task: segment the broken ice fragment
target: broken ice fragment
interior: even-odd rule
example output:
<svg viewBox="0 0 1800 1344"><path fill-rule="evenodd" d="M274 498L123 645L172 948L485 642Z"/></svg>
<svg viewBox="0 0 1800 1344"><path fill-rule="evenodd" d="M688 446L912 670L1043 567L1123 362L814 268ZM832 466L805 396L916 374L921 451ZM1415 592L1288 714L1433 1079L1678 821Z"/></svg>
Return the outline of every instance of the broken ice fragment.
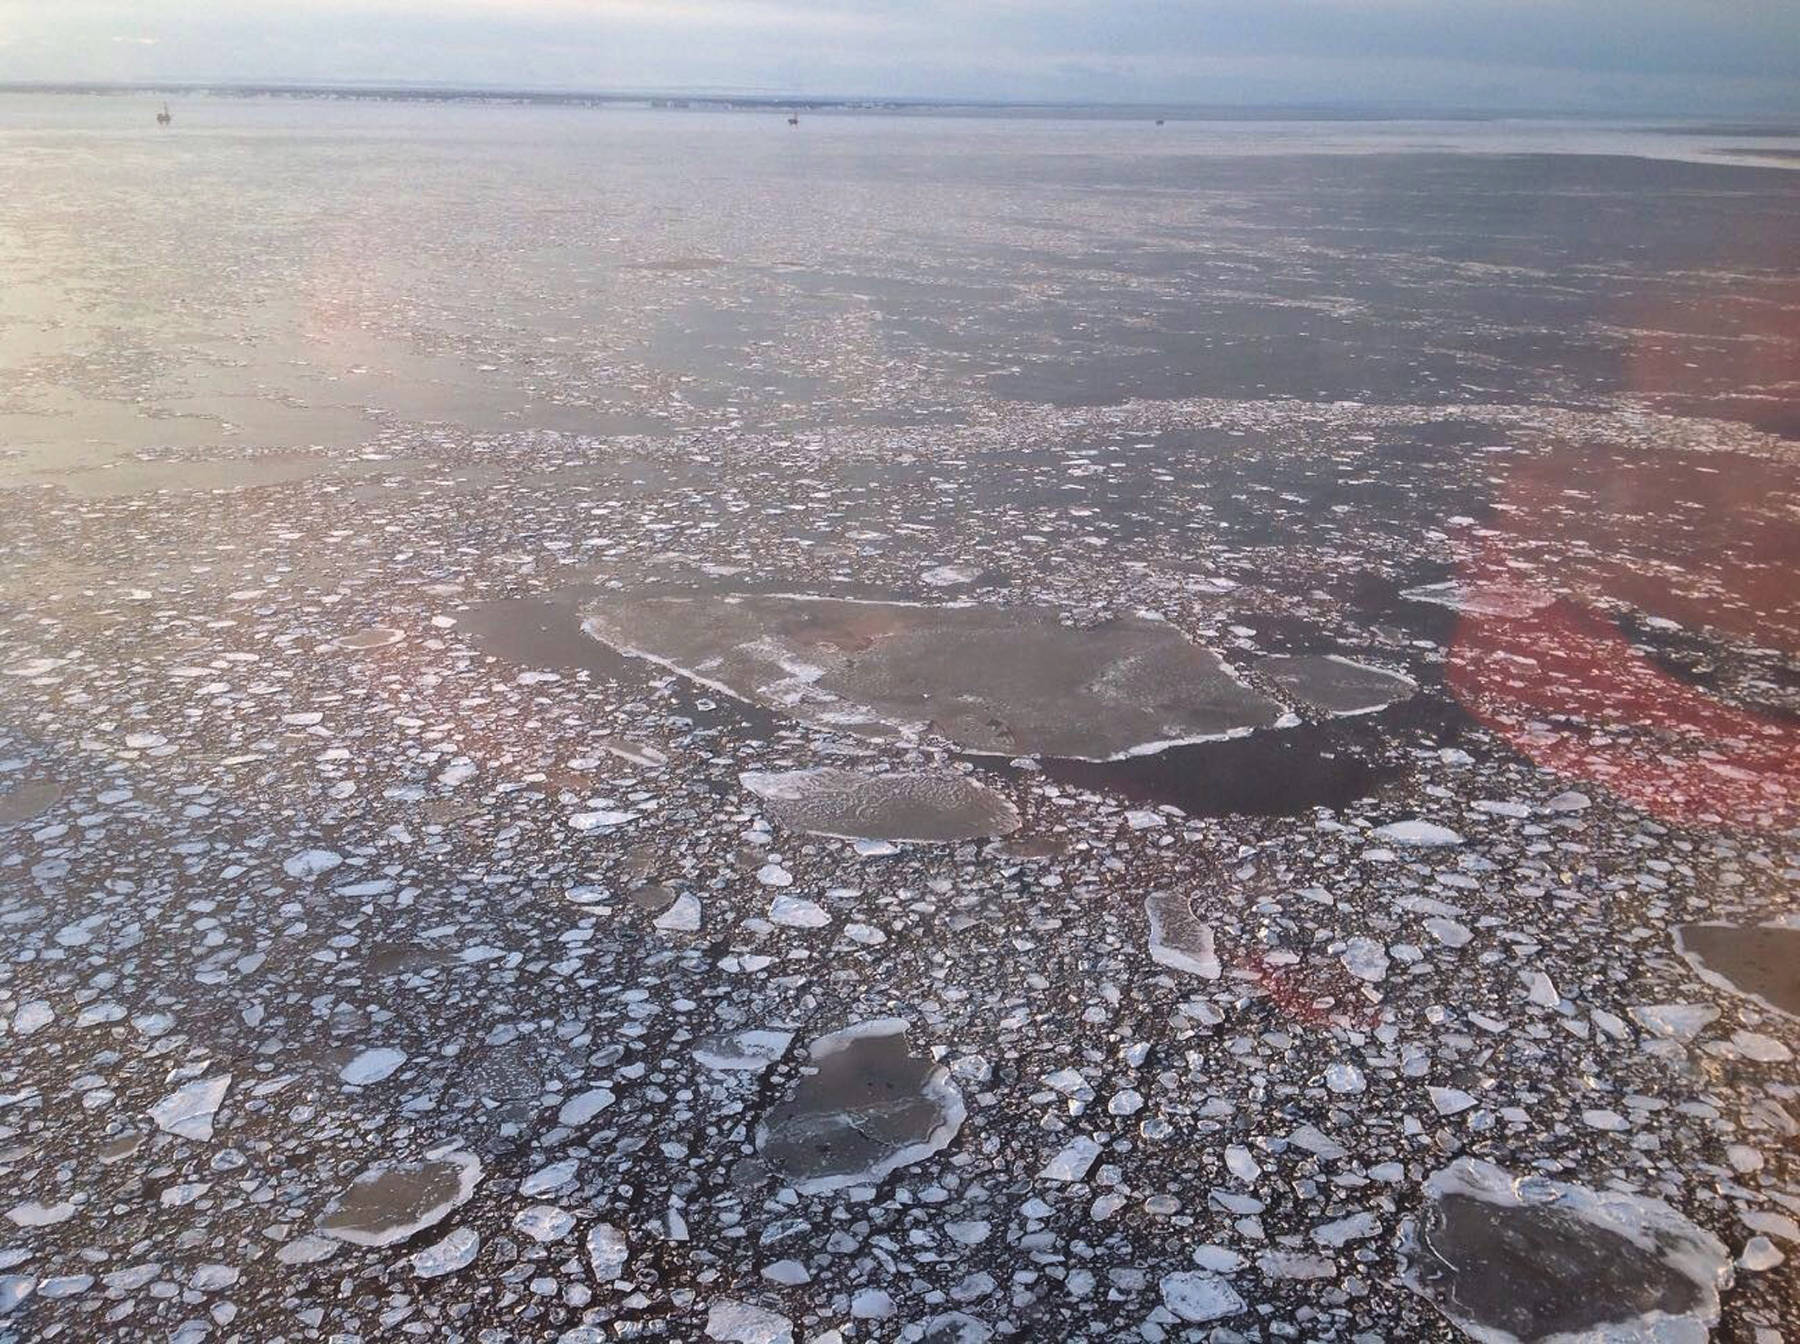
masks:
<svg viewBox="0 0 1800 1344"><path fill-rule="evenodd" d="M231 1074L218 1077L192 1081L182 1086L154 1106L149 1113L152 1120L164 1131L185 1138L200 1141L210 1140L213 1134L214 1117L231 1085Z"/></svg>
<svg viewBox="0 0 1800 1344"><path fill-rule="evenodd" d="M1009 834L1020 826L1020 816L1003 794L953 771L872 773L830 768L779 773L748 772L740 776L744 787L763 801L763 810L777 823L806 833L840 838L922 842L946 842Z"/></svg>
<svg viewBox="0 0 1800 1344"><path fill-rule="evenodd" d="M1164 1276L1160 1284L1160 1293L1164 1306L1182 1321L1190 1323L1202 1323L1235 1315L1247 1309L1245 1301L1229 1283L1219 1275L1205 1270L1176 1271Z"/></svg>
<svg viewBox="0 0 1800 1344"><path fill-rule="evenodd" d="M1223 971L1215 950L1213 931L1195 915L1190 899L1170 892L1153 892L1145 898L1145 907L1149 922L1151 959L1156 963L1207 979L1218 979Z"/></svg>
<svg viewBox="0 0 1800 1344"><path fill-rule="evenodd" d="M801 1080L787 1100L775 1107L757 1130L756 1146L770 1165L804 1193L819 1193L858 1184L873 1184L898 1167L923 1160L951 1143L965 1116L964 1099L947 1072L930 1058L909 1053L904 1019L880 1019L855 1025L814 1040L809 1051L815 1071Z"/></svg>
<svg viewBox="0 0 1800 1344"><path fill-rule="evenodd" d="M1460 834L1444 826L1418 819L1408 819L1378 827L1371 833L1374 838L1393 844L1416 847L1444 847L1460 845L1464 842Z"/></svg>
<svg viewBox="0 0 1800 1344"><path fill-rule="evenodd" d="M1417 688L1412 679L1334 655L1272 655L1256 660L1252 669L1280 685L1305 707L1334 715L1356 715L1375 711L1411 696Z"/></svg>
<svg viewBox="0 0 1800 1344"><path fill-rule="evenodd" d="M768 918L775 924L795 928L820 928L830 923L830 916L820 905L804 898L783 894L775 897L770 906Z"/></svg>
<svg viewBox="0 0 1800 1344"><path fill-rule="evenodd" d="M743 1031L709 1038L696 1044L693 1051L695 1059L705 1067L724 1072L763 1072L784 1056L793 1038L793 1032L749 1029Z"/></svg>
<svg viewBox="0 0 1800 1344"><path fill-rule="evenodd" d="M1632 1006L1629 1010L1630 1016L1644 1029L1661 1038L1684 1043L1691 1040L1709 1024L1720 1016L1720 1010L1711 1004L1660 1004Z"/></svg>
<svg viewBox="0 0 1800 1344"><path fill-rule="evenodd" d="M574 1227L575 1215L557 1206L537 1203L519 1211L513 1219L513 1225L516 1230L535 1241L544 1244L555 1242L566 1236Z"/></svg>
<svg viewBox="0 0 1800 1344"><path fill-rule="evenodd" d="M628 1259L629 1249L626 1237L620 1229L610 1223L599 1223L586 1236L586 1249L595 1277L603 1283L617 1280L622 1274Z"/></svg>
<svg viewBox="0 0 1800 1344"><path fill-rule="evenodd" d="M1082 1181L1102 1150L1100 1144L1090 1137L1076 1136L1055 1153L1039 1173L1039 1179L1067 1183Z"/></svg>
<svg viewBox="0 0 1800 1344"><path fill-rule="evenodd" d="M353 1085L367 1085L383 1081L406 1063L408 1057L405 1052L396 1049L379 1047L362 1050L341 1070L340 1076L345 1083Z"/></svg>
<svg viewBox="0 0 1800 1344"><path fill-rule="evenodd" d="M752 1304L732 1299L719 1299L710 1304L706 1326L707 1338L729 1344L793 1344L793 1324L786 1318Z"/></svg>
<svg viewBox="0 0 1800 1344"><path fill-rule="evenodd" d="M1374 1213L1366 1211L1316 1226L1311 1234L1314 1241L1323 1246L1335 1248L1357 1240L1363 1240L1377 1235L1381 1228L1380 1218Z"/></svg>
<svg viewBox="0 0 1800 1344"><path fill-rule="evenodd" d="M422 1278L436 1278L461 1270L473 1262L480 1249L480 1235L472 1229L459 1228L450 1232L440 1241L413 1254L410 1258L415 1273Z"/></svg>
<svg viewBox="0 0 1800 1344"><path fill-rule="evenodd" d="M1332 1092L1342 1094L1357 1094L1366 1090L1366 1080L1362 1071L1354 1065L1340 1062L1328 1066L1325 1072L1326 1085Z"/></svg>
<svg viewBox="0 0 1800 1344"><path fill-rule="evenodd" d="M316 878L339 867L344 861L341 855L331 851L320 849L309 849L293 855L284 862L283 869L289 877L302 880Z"/></svg>
<svg viewBox="0 0 1800 1344"><path fill-rule="evenodd" d="M39 1227L55 1225L73 1217L77 1210L73 1202L63 1201L48 1205L33 1201L18 1204L8 1211L7 1218L19 1227Z"/></svg>
<svg viewBox="0 0 1800 1344"><path fill-rule="evenodd" d="M412 1163L371 1167L358 1176L328 1207L318 1226L321 1232L338 1240L365 1246L383 1246L402 1241L438 1223L470 1197L482 1176L481 1162L471 1153L453 1151Z"/></svg>
<svg viewBox="0 0 1800 1344"><path fill-rule="evenodd" d="M541 1168L524 1179L520 1185L520 1193L529 1198L549 1193L573 1182L578 1170L578 1160L570 1158Z"/></svg>
<svg viewBox="0 0 1800 1344"><path fill-rule="evenodd" d="M350 651L365 651L397 644L404 636L400 630L388 627L372 627L337 638L334 642L337 648Z"/></svg>
<svg viewBox="0 0 1800 1344"><path fill-rule="evenodd" d="M700 930L702 919L702 906L700 900L691 893L684 892L679 894L671 904L653 922L658 929L671 932L694 932Z"/></svg>
<svg viewBox="0 0 1800 1344"><path fill-rule="evenodd" d="M1435 1110L1441 1115L1453 1115L1472 1108L1478 1104L1477 1099L1469 1093L1460 1089L1433 1086L1427 1089L1431 1101Z"/></svg>
<svg viewBox="0 0 1800 1344"><path fill-rule="evenodd" d="M1570 1339L1702 1344L1719 1315L1719 1291L1731 1282L1731 1260L1721 1242L1660 1201L1608 1191L1598 1192L1536 1176L1517 1180L1493 1164L1462 1157L1425 1182L1426 1210L1401 1238L1407 1262L1404 1280L1469 1336L1481 1341Z"/></svg>
<svg viewBox="0 0 1800 1344"><path fill-rule="evenodd" d="M570 1126L583 1124L614 1103L616 1098L612 1091L603 1087L598 1087L583 1092L564 1102L558 1112L559 1124Z"/></svg>
<svg viewBox="0 0 1800 1344"><path fill-rule="evenodd" d="M571 829L584 833L611 829L636 819L636 813L623 811L602 809L573 814L568 818L568 824Z"/></svg>
<svg viewBox="0 0 1800 1344"><path fill-rule="evenodd" d="M1340 956L1340 961L1351 975L1370 983L1379 983L1385 979L1390 966L1390 961L1385 948L1377 941L1364 937L1357 937L1349 940Z"/></svg>

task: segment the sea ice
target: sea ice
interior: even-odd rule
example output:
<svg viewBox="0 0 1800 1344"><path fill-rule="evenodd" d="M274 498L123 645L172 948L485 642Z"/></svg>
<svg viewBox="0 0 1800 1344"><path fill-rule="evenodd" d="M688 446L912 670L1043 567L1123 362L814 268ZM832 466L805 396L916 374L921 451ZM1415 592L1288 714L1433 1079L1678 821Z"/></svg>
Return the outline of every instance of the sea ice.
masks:
<svg viewBox="0 0 1800 1344"><path fill-rule="evenodd" d="M1609 1191L1598 1192L1536 1176L1516 1180L1497 1165L1460 1157L1425 1182L1426 1211L1402 1232L1406 1282L1471 1337L1491 1342L1547 1339L1592 1340L1606 1344L1702 1344L1719 1316L1719 1292L1731 1282L1731 1259L1721 1242L1660 1201Z"/></svg>
<svg viewBox="0 0 1800 1344"><path fill-rule="evenodd" d="M195 1080L182 1086L154 1106L149 1113L152 1120L164 1131L185 1138L200 1141L210 1140L213 1134L214 1118L231 1084L231 1074L217 1077Z"/></svg>
<svg viewBox="0 0 1800 1344"><path fill-rule="evenodd" d="M1243 1312L1247 1304L1229 1282L1218 1274L1204 1270L1170 1272L1161 1279L1160 1290L1163 1305L1183 1322L1202 1323L1225 1318Z"/></svg>
<svg viewBox="0 0 1800 1344"><path fill-rule="evenodd" d="M1207 979L1218 979L1223 970L1216 954L1212 929L1195 915L1190 898L1170 892L1153 892L1144 899L1149 925L1149 946L1152 960L1159 964Z"/></svg>
<svg viewBox="0 0 1800 1344"><path fill-rule="evenodd" d="M949 1144L964 1121L964 1102L948 1071L928 1058L911 1055L906 1044L907 1023L901 1019L882 1019L857 1024L814 1040L808 1050L815 1071L801 1080L787 1100L774 1107L757 1129L756 1146L768 1163L804 1193L819 1193L854 1185L875 1183L896 1168L926 1159Z"/></svg>

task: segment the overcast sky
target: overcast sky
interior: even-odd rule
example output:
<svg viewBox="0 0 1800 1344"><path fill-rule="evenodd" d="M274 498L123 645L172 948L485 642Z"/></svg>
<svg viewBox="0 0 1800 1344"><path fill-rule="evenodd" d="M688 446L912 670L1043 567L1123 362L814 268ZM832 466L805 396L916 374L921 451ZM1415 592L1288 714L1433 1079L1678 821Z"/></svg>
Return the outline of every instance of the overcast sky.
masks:
<svg viewBox="0 0 1800 1344"><path fill-rule="evenodd" d="M723 88L772 92L1110 101L1423 103L1475 107L1581 108L1627 112L1800 112L1800 0L0 0L0 80L185 80L408 81L558 88Z"/></svg>

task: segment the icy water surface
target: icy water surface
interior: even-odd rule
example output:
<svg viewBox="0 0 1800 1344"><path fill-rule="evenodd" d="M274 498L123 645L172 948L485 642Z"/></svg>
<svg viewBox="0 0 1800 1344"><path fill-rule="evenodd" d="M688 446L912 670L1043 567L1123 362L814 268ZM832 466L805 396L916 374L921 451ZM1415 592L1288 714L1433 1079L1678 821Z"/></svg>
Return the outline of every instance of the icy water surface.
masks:
<svg viewBox="0 0 1800 1344"><path fill-rule="evenodd" d="M1742 142L1621 127L1202 125L724 114L186 99L167 133L131 98L0 97L0 1140L0 1339L865 1340L1782 1340L1800 1320L1800 1081L1795 989L1800 695L1800 176Z"/></svg>

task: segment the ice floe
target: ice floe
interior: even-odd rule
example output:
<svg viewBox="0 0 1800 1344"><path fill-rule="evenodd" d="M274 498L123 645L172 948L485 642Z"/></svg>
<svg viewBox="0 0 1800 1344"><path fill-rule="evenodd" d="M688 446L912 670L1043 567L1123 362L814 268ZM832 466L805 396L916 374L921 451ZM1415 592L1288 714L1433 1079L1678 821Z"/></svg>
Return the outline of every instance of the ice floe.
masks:
<svg viewBox="0 0 1800 1344"><path fill-rule="evenodd" d="M400 1242L440 1222L472 1195L483 1174L480 1161L471 1153L451 1150L413 1163L383 1164L368 1168L330 1202L319 1222L319 1230L331 1238L361 1246L385 1246Z"/></svg>
<svg viewBox="0 0 1800 1344"><path fill-rule="evenodd" d="M881 1019L860 1023L815 1039L808 1048L812 1070L757 1128L756 1146L768 1163L803 1192L815 1193L876 1182L896 1168L923 1160L950 1144L964 1121L964 1100L946 1068L909 1052L905 1019Z"/></svg>
<svg viewBox="0 0 1800 1344"><path fill-rule="evenodd" d="M842 838L922 842L945 842L1008 834L1019 828L1020 816L1003 794L952 771L871 773L829 767L787 772L748 772L740 777L744 787L759 798L767 815L779 824L811 834Z"/></svg>
<svg viewBox="0 0 1800 1344"><path fill-rule="evenodd" d="M1661 1201L1612 1191L1596 1191L1535 1176L1518 1179L1492 1163L1461 1157L1425 1182L1426 1210L1402 1233L1406 1281L1466 1334L1486 1344L1555 1340L1560 1344L1702 1344L1719 1316L1720 1292L1732 1282L1732 1260L1722 1243Z"/></svg>
<svg viewBox="0 0 1800 1344"><path fill-rule="evenodd" d="M1236 678L1215 654L1191 643L1168 623L1123 616L1088 628L1064 624L1049 609L1003 609L761 595L732 597L603 597L582 607L586 632L624 654L650 659L702 684L812 723L884 740L936 734L973 753L1112 759L1183 742L1234 735L1272 724L1280 707Z"/></svg>

